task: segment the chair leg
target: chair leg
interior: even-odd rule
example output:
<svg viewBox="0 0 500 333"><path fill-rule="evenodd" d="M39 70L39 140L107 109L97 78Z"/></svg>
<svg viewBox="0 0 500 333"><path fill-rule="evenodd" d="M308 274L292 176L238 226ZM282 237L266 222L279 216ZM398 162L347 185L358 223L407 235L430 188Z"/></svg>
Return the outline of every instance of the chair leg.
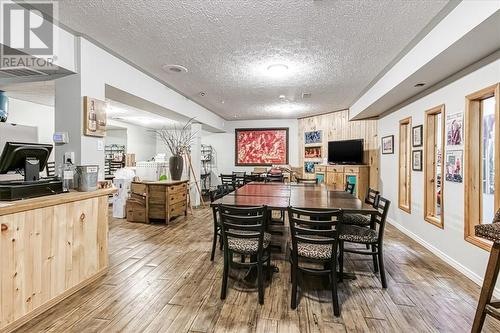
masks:
<svg viewBox="0 0 500 333"><path fill-rule="evenodd" d="M215 252L217 241L218 235L217 233L218 229L216 224L214 222L214 232L212 248L210 261L211 260L212 262L214 259Z"/></svg>
<svg viewBox="0 0 500 333"><path fill-rule="evenodd" d="M272 277L272 272L271 261L271 257L270 248L268 251L267 268L267 280L270 281Z"/></svg>
<svg viewBox="0 0 500 333"><path fill-rule="evenodd" d="M219 246L220 250L223 250L223 239L222 235L220 235Z"/></svg>
<svg viewBox="0 0 500 333"><path fill-rule="evenodd" d="M229 268L229 262L230 258L229 255L228 250L225 250L224 253L224 261L223 276L221 292L221 298L223 301L226 297L227 284L228 280Z"/></svg>
<svg viewBox="0 0 500 333"><path fill-rule="evenodd" d="M291 307L292 309L296 309L297 307L297 280L298 266L296 262L294 261L291 268L292 284L291 303Z"/></svg>
<svg viewBox="0 0 500 333"><path fill-rule="evenodd" d="M375 254L372 255L373 261L374 271L376 274L379 270L379 264L377 260L377 255ZM372 252L374 252L374 254L377 250L378 245L377 247L375 244L371 244ZM380 254L380 249L378 249L379 251Z"/></svg>
<svg viewBox="0 0 500 333"><path fill-rule="evenodd" d="M386 279L384 263L383 252L383 248L382 244L378 244L377 246L378 254L378 262L380 270L380 275L382 286L383 288L387 288L387 283Z"/></svg>
<svg viewBox="0 0 500 333"><path fill-rule="evenodd" d="M485 274L476 312L474 320L472 327L471 333L477 333L481 332L482 328L485 318L486 314L485 309L487 304L490 303L492 296L499 272L500 264L500 243L494 243L491 250L489 259Z"/></svg>
<svg viewBox="0 0 500 333"><path fill-rule="evenodd" d="M332 260L331 271L331 276L332 290L331 288L332 295L333 309L334 315L338 317L340 314L340 310L338 298L337 278L337 274L336 269L337 269L336 260L334 259Z"/></svg>
<svg viewBox="0 0 500 333"><path fill-rule="evenodd" d="M259 304L264 304L264 296L263 277L262 258L260 255L257 260L258 260L257 266L258 272L258 294Z"/></svg>
<svg viewBox="0 0 500 333"><path fill-rule="evenodd" d="M342 282L343 280L343 273L344 255L344 245L343 241L339 241L339 254L338 258L339 268L339 281Z"/></svg>

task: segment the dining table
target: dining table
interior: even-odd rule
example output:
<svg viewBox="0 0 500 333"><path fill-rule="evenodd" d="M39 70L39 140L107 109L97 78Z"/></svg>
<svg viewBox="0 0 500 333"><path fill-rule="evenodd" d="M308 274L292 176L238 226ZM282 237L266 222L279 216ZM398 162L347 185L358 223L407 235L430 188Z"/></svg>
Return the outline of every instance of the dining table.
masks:
<svg viewBox="0 0 500 333"><path fill-rule="evenodd" d="M309 209L341 209L346 213L359 213L369 215L374 215L378 211L371 205L366 203L348 192L336 190L331 186L324 184L282 183L273 183L251 182L241 187L221 198L211 203L212 206L220 204L232 206L240 206L245 207L260 206L264 205L273 210L287 210L289 206L296 208Z"/></svg>

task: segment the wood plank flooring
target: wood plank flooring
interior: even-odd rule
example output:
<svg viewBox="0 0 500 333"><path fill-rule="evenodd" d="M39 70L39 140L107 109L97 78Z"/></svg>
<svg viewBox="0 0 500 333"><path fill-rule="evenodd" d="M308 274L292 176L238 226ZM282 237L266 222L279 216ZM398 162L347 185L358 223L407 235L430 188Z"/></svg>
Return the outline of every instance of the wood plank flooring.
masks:
<svg viewBox="0 0 500 333"><path fill-rule="evenodd" d="M217 250L215 263L209 260L212 235L212 219L210 209L199 209L186 219L182 217L168 226L130 223L123 220L112 220L110 224L110 268L108 274L20 328L18 332L279 332L469 332L480 288L470 280L391 226L387 227L385 252L389 289L383 290L377 275L373 274L371 259L347 253L346 271L356 272L358 280L342 282L339 287L342 314L339 318L333 317L330 293L319 280L310 279L300 291L300 302L297 310L290 310L289 264L285 260L277 258L272 261L279 269L266 289L264 306L258 305L256 288L243 280L243 272L232 271L226 300L220 301L222 263L221 252ZM500 324L487 317L484 332L500 332Z"/></svg>

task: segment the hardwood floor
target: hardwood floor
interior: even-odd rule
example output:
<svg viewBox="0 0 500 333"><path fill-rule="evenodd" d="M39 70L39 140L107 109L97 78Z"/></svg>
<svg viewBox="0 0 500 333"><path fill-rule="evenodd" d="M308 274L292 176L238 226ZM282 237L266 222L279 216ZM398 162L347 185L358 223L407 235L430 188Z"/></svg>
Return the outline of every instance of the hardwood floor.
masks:
<svg viewBox="0 0 500 333"><path fill-rule="evenodd" d="M256 332L466 332L470 330L480 290L478 286L419 245L392 227L386 229L386 264L389 289L383 290L377 275L373 274L371 259L347 253L346 271L356 272L357 280L340 283L341 317L335 318L332 313L331 292L323 290L321 281L309 279L304 291L300 289L298 310L290 310L289 264L283 259L272 260L281 272L274 274L271 285L266 286L264 306L258 305L256 285L248 285L243 279L243 272L231 272L238 280L230 279L227 298L223 303L220 299L222 264L221 252L217 250L215 262L209 260L212 235L212 218L210 209L201 209L194 212L194 217L181 218L167 226L130 223L123 220L112 220L110 228L110 269L108 274L20 328L18 332ZM483 332L500 332L500 324L487 317Z"/></svg>

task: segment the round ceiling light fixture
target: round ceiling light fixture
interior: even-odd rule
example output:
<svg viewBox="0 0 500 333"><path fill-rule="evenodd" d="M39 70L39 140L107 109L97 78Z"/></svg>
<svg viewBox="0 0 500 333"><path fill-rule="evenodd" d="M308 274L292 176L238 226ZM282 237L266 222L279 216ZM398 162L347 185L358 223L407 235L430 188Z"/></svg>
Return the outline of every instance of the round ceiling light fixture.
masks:
<svg viewBox="0 0 500 333"><path fill-rule="evenodd" d="M187 73L188 71L189 70L185 67L180 65L170 64L166 64L162 66L162 68L163 70L169 73Z"/></svg>
<svg viewBox="0 0 500 333"><path fill-rule="evenodd" d="M284 64L278 64L272 64L267 67L267 70L270 75L274 77L280 77L284 75L288 70L288 66Z"/></svg>

